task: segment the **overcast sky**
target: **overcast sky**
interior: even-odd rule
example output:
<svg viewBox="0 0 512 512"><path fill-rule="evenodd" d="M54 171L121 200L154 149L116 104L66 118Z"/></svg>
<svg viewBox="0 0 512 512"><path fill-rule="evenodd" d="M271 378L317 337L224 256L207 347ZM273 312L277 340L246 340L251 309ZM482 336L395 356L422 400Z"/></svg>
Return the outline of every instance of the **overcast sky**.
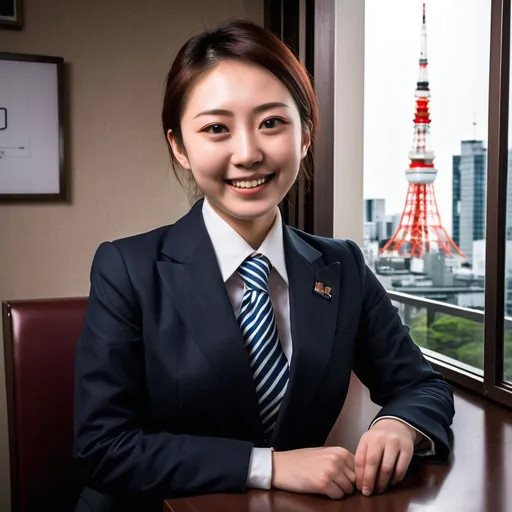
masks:
<svg viewBox="0 0 512 512"><path fill-rule="evenodd" d="M401 213L405 203L407 184L404 172L409 163L407 156L412 144L413 136L414 93L418 74L418 62L420 51L422 0L366 0L365 97L365 157L364 198L386 198L386 213ZM448 231L452 232L452 155L460 153L460 140L478 138L487 142L489 48L491 0L427 0L427 47L431 96L431 144L436 155L435 163L438 173L435 183L435 190L442 221Z"/></svg>

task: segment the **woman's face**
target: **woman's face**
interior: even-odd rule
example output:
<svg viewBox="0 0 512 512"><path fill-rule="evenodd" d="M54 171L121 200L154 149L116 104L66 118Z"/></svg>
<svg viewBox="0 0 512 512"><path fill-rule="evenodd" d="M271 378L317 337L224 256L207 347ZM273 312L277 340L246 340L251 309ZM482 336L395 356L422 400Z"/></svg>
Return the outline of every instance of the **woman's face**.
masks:
<svg viewBox="0 0 512 512"><path fill-rule="evenodd" d="M224 217L247 220L253 220L274 212L275 208L295 182L301 161L306 154L310 143L309 131L303 130L297 106L289 90L278 78L262 67L233 60L226 60L221 62L196 83L190 94L181 119L181 125L184 147L179 149L170 131L168 137L178 161L182 167L191 171L198 185L215 209Z"/></svg>

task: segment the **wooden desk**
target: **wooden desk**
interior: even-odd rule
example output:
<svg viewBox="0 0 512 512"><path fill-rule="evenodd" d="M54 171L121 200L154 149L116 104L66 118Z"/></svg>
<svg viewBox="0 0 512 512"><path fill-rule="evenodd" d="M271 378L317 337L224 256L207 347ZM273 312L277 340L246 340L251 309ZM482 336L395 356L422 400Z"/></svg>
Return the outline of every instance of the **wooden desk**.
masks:
<svg viewBox="0 0 512 512"><path fill-rule="evenodd" d="M452 459L445 465L419 463L411 468L403 482L381 495L365 497L357 493L341 501L333 501L316 496L300 495L278 491L250 491L244 495L211 495L165 501L164 509L168 512L207 512L211 511L236 512L357 512L401 512L405 511L460 512L512 512L512 411L506 409L460 390L455 390L455 404L456 414L452 428L454 436ZM367 391L357 380L353 379L348 400L326 444L344 446L353 451L361 434L367 427L378 408L370 402Z"/></svg>

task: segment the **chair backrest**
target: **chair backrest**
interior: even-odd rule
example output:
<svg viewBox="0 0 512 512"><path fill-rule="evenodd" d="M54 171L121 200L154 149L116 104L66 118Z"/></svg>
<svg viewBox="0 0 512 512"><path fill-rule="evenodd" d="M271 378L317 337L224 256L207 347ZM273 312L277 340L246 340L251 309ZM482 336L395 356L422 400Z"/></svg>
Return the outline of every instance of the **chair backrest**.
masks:
<svg viewBox="0 0 512 512"><path fill-rule="evenodd" d="M87 302L87 298L66 298L60 299L31 300L4 302L2 307L8 414L10 459L11 463L11 490L13 511L26 512L30 510L52 510L57 511L72 510L83 485L83 475L73 459L73 412L75 347L83 325Z"/></svg>

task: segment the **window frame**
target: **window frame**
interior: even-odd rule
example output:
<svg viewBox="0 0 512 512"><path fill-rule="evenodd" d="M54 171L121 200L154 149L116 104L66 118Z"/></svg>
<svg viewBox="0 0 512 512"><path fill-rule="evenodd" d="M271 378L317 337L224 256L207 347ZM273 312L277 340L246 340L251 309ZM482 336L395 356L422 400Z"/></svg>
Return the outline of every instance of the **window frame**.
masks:
<svg viewBox="0 0 512 512"><path fill-rule="evenodd" d="M486 259L484 333L484 378L459 367L443 356L424 350L425 357L452 384L465 388L508 407L512 407L512 385L503 381L504 371L505 292L507 179L508 165L509 78L510 64L510 26L511 0L491 0L491 13L487 168ZM299 227L312 226L315 234L335 237L334 202L338 200L334 172L335 135L337 119L333 119L335 110L335 66L343 66L342 58L336 55L336 15L340 15L340 5L332 0L281 0L279 26L286 18L286 11L290 6L307 2L305 27L308 41L314 40L314 56L313 77L320 105L323 130L315 147L315 164L311 200L313 205L299 223L288 222ZM390 290L389 295L395 301L413 301L418 305L453 314L458 307L414 296L396 293ZM267 0L265 4L265 26L272 26L270 4L276 9L275 3ZM351 9L351 2L358 2L362 0L344 0L344 13ZM364 32L364 22L358 32ZM364 59L364 53L355 57ZM362 170L362 154L359 162ZM338 122L352 122L345 119ZM359 115L364 116L364 108Z"/></svg>
<svg viewBox="0 0 512 512"><path fill-rule="evenodd" d="M510 44L510 0L492 0L491 9L488 135L487 202L486 225L486 267L485 290L484 349L484 372L483 395L512 408L512 385L503 382L504 358L505 292L507 183L508 167L508 147Z"/></svg>

